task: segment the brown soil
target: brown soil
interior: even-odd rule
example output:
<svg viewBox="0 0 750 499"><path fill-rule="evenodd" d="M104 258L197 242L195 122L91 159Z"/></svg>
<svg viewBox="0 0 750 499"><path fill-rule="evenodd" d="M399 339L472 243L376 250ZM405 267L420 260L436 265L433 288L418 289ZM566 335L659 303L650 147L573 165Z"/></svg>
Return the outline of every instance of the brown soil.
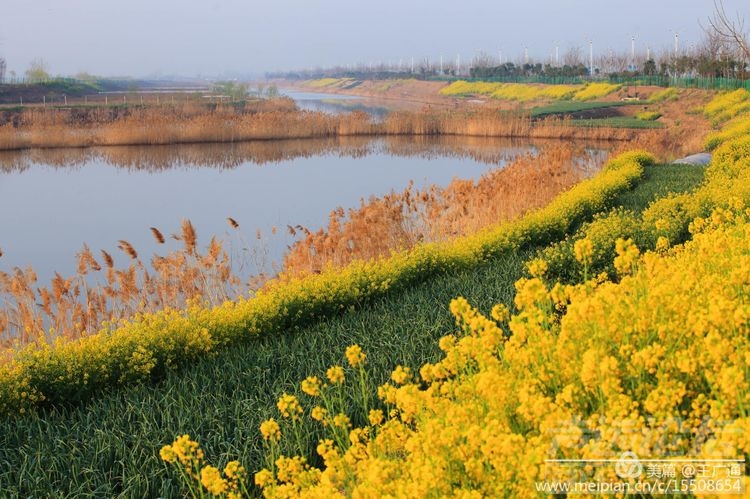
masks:
<svg viewBox="0 0 750 499"><path fill-rule="evenodd" d="M442 95L438 92L446 86L447 82L420 81L422 80L364 81L354 88L346 89L327 87L318 89L305 86L300 81L279 80L272 82L277 86L303 92L315 92L348 95L363 97L374 104L379 102L387 103L388 107L400 110L417 110L427 107L455 107L466 104L466 99L460 99Z"/></svg>

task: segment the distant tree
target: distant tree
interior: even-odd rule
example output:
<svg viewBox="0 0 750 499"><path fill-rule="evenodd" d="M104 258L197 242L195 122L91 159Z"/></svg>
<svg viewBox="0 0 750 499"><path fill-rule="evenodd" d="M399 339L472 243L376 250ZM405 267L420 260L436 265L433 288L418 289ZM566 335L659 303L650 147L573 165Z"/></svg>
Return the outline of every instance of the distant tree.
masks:
<svg viewBox="0 0 750 499"><path fill-rule="evenodd" d="M747 37L745 33L744 20L738 13L733 19L727 14L722 0L714 0L714 14L708 20L709 25L706 31L715 36L721 41L737 50L745 60L750 59L750 45L748 45Z"/></svg>
<svg viewBox="0 0 750 499"><path fill-rule="evenodd" d="M28 68L25 73L26 78L31 82L38 82L48 80L50 76L48 70L48 65L42 58L38 58L33 60Z"/></svg>
<svg viewBox="0 0 750 499"><path fill-rule="evenodd" d="M494 61L492 57L487 53L482 51L475 55L471 63L471 67L478 68L489 68L494 65Z"/></svg>
<svg viewBox="0 0 750 499"><path fill-rule="evenodd" d="M581 47L575 46L568 49L563 56L563 64L572 67L583 65L584 61L583 59Z"/></svg>
<svg viewBox="0 0 750 499"><path fill-rule="evenodd" d="M230 81L226 81L224 82L220 82L215 85L215 91L229 98L233 101L243 100L247 97L248 88L247 84L241 83L237 83Z"/></svg>
<svg viewBox="0 0 750 499"><path fill-rule="evenodd" d="M657 66L655 61L652 57L644 62L643 69L643 74L650 76L656 75L657 73Z"/></svg>
<svg viewBox="0 0 750 499"><path fill-rule="evenodd" d="M271 84L266 90L265 95L269 98L274 98L279 96L279 92L278 88L275 84Z"/></svg>
<svg viewBox="0 0 750 499"><path fill-rule="evenodd" d="M97 80L97 77L85 71L81 71L76 74L74 78L81 81L89 82L93 82Z"/></svg>

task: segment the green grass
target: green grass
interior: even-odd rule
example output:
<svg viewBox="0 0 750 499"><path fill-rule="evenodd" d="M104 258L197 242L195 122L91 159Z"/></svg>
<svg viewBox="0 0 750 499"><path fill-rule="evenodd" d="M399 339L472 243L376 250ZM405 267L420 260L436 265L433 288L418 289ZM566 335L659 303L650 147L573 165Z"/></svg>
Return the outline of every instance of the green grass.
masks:
<svg viewBox="0 0 750 499"><path fill-rule="evenodd" d="M344 364L343 353L346 346L358 342L366 351L374 384L382 383L398 363L415 368L440 357L436 339L455 330L448 306L452 298L462 295L486 314L496 302L511 305L515 293L513 283L521 276L524 262L540 248L532 248L501 256L483 267L437 277L399 293L388 295L363 307L285 335L267 336L235 347L215 357L204 359L178 372L172 372L159 384L137 386L108 393L85 405L54 410L0 423L0 492L11 497L171 497L179 495L179 481L158 459L159 448L184 432L201 442L211 463L221 465L238 458L252 472L262 467L258 427L261 421L276 414L275 403L281 392L298 392L299 381L311 374L322 375L331 364ZM616 204L643 209L656 195L691 188L702 179L702 168L683 166L646 167L646 177L635 189L618 197ZM312 426L306 432L313 443L320 433Z"/></svg>
<svg viewBox="0 0 750 499"><path fill-rule="evenodd" d="M639 213L646 209L651 202L670 193L680 193L690 191L699 186L704 181L705 166L697 165L668 164L647 166L644 169L644 177L637 187L618 196L613 204Z"/></svg>
<svg viewBox="0 0 750 499"><path fill-rule="evenodd" d="M613 102L608 102L592 101L588 102L568 101L558 101L544 106L540 106L532 108L531 113L531 117L539 117L558 114L567 114L584 111L638 104L638 102L629 102L625 101Z"/></svg>
<svg viewBox="0 0 750 499"><path fill-rule="evenodd" d="M261 455L258 427L262 420L274 414L275 399L284 391L292 392L308 374L323 374L330 365L344 363L343 352L348 344L359 343L366 351L374 379L380 384L398 363L415 367L438 358L437 339L455 329L448 308L451 299L461 294L488 314L494 303L512 304L513 284L520 275L523 263L535 251L531 249L506 255L481 268L438 277L406 291L376 301L370 306L286 335L261 338L210 359L205 359L178 373L172 373L157 386L139 386L109 394L78 408L58 409L45 414L0 423L0 491L21 497L97 497L119 495L127 497L174 497L178 482L158 459L159 448L184 432L201 441L211 461L222 463L238 457L250 470L258 470Z"/></svg>
<svg viewBox="0 0 750 499"><path fill-rule="evenodd" d="M621 128L646 129L664 128L665 124L655 121L646 121L635 118L636 117L620 116L622 117L614 117L598 119L575 119L570 121L570 125L585 127L598 127Z"/></svg>

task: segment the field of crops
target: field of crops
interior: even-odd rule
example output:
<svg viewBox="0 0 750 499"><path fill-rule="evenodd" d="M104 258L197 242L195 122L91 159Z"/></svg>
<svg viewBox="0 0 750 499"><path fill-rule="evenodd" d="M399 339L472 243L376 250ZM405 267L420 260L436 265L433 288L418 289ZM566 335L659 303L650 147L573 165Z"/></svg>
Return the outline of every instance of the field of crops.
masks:
<svg viewBox="0 0 750 499"><path fill-rule="evenodd" d="M588 101L606 96L620 89L621 85L605 83L591 83L584 85L537 85L514 83L502 83L456 81L439 91L445 96L486 95L496 99L517 101L521 102L539 100L559 100Z"/></svg>

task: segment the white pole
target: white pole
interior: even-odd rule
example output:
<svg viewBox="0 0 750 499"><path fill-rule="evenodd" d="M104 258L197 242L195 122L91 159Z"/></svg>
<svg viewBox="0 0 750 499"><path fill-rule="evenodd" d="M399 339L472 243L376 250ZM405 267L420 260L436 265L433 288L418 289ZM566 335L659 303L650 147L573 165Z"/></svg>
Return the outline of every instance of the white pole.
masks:
<svg viewBox="0 0 750 499"><path fill-rule="evenodd" d="M443 73L443 57L441 54L440 59L440 70L441 76Z"/></svg>
<svg viewBox="0 0 750 499"><path fill-rule="evenodd" d="M593 57L593 43L590 39L590 76L592 77L594 76Z"/></svg>
<svg viewBox="0 0 750 499"><path fill-rule="evenodd" d="M460 54L458 54L457 57L457 63L456 74L457 76L460 75L460 66L461 68L460 61Z"/></svg>
<svg viewBox="0 0 750 499"><path fill-rule="evenodd" d="M651 59L650 54L650 46L647 46L647 60L650 60Z"/></svg>
<svg viewBox="0 0 750 499"><path fill-rule="evenodd" d="M528 50L528 49L525 45L524 47L524 61L527 65L529 61Z"/></svg>
<svg viewBox="0 0 750 499"><path fill-rule="evenodd" d="M635 39L633 35L631 38L631 58L634 62L635 58L635 48L634 41Z"/></svg>
<svg viewBox="0 0 750 499"><path fill-rule="evenodd" d="M414 57L412 57L411 60L411 73L414 73Z"/></svg>
<svg viewBox="0 0 750 499"><path fill-rule="evenodd" d="M555 55L556 65L559 66L559 47L560 46L556 45L555 50Z"/></svg>

